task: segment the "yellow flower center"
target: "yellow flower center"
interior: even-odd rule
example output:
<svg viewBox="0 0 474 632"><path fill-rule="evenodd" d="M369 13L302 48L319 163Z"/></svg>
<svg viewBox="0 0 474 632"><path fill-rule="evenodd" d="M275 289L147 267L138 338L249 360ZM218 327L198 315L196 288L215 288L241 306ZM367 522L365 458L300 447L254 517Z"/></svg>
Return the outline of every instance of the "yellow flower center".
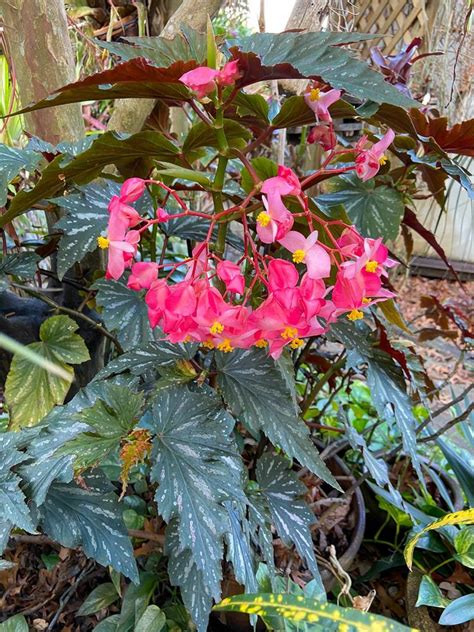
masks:
<svg viewBox="0 0 474 632"><path fill-rule="evenodd" d="M378 263L378 262L373 260L369 260L366 264L365 269L367 272L373 273L376 272L377 269L379 264Z"/></svg>
<svg viewBox="0 0 474 632"><path fill-rule="evenodd" d="M258 348L264 348L268 346L268 341L262 338L255 342L255 346Z"/></svg>
<svg viewBox="0 0 474 632"><path fill-rule="evenodd" d="M281 332L281 336L284 340L288 340L297 338L298 334L298 330L296 328L292 327L286 327L282 333Z"/></svg>
<svg viewBox="0 0 474 632"><path fill-rule="evenodd" d="M231 352L234 350L234 346L233 348L230 343L230 339L226 338L223 341L217 345L217 349L222 352L226 353Z"/></svg>
<svg viewBox="0 0 474 632"><path fill-rule="evenodd" d="M210 341L204 341L202 344L202 346L208 349L212 349L211 350L215 348L215 346L213 342L209 340Z"/></svg>
<svg viewBox="0 0 474 632"><path fill-rule="evenodd" d="M367 304L371 303L371 299L366 297L362 298L362 304Z"/></svg>
<svg viewBox="0 0 474 632"><path fill-rule="evenodd" d="M306 254L305 250L299 249L298 249L293 252L292 259L294 263L300 263L304 262Z"/></svg>
<svg viewBox="0 0 474 632"><path fill-rule="evenodd" d="M310 92L310 100L312 101L316 101L320 100L321 97L319 88L312 88Z"/></svg>
<svg viewBox="0 0 474 632"><path fill-rule="evenodd" d="M271 217L268 212L263 211L262 210L257 217L257 223L261 225L262 227L266 227L270 222L271 221Z"/></svg>
<svg viewBox="0 0 474 632"><path fill-rule="evenodd" d="M363 312L362 311L357 309L353 309L348 315L347 313L347 318L352 321L358 320L363 318L364 316Z"/></svg>
<svg viewBox="0 0 474 632"><path fill-rule="evenodd" d="M379 158L379 163L381 166L385 165L388 159L387 156L383 155Z"/></svg>
<svg viewBox="0 0 474 632"><path fill-rule="evenodd" d="M110 241L109 240L108 238L101 236L100 235L97 239L97 241L99 248L103 249L107 249L109 246Z"/></svg>
<svg viewBox="0 0 474 632"><path fill-rule="evenodd" d="M294 338L291 342L289 346L293 349L297 349L304 345L304 340L300 338Z"/></svg>
<svg viewBox="0 0 474 632"><path fill-rule="evenodd" d="M224 327L223 324L218 321L215 321L210 328L210 333L214 335L216 335L220 334L224 331Z"/></svg>

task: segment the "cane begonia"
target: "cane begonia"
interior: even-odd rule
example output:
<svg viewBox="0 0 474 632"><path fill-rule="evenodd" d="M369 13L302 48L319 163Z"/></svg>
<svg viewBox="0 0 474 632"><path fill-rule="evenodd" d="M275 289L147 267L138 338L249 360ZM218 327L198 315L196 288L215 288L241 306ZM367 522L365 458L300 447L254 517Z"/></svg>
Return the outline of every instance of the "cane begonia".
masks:
<svg viewBox="0 0 474 632"><path fill-rule="evenodd" d="M318 144L326 151L334 149L336 145L337 141L336 136L333 125L320 124L312 128L309 133L307 139L308 144Z"/></svg>
<svg viewBox="0 0 474 632"><path fill-rule="evenodd" d="M311 211L297 175L291 170L280 166L276 176L267 179L260 185L262 210L257 213L256 232L253 236L248 221L243 221L244 255L236 262L225 258L213 248L213 234L222 218L240 211L245 212L245 208L230 207L213 215L190 210L175 191L163 183L151 180L173 198L181 210L172 214L160 206L152 219L143 218L130 206L144 190L145 182L136 178L125 182L119 195L111 199L107 234L98 238L99 246L108 249L107 278L119 279L127 268L132 266L127 282L129 288L138 291L146 290L145 300L151 326L159 328L171 343L198 342L205 348L230 354L234 349L263 348L276 359L286 347L292 350L300 348L308 338L323 334L340 316L355 320L364 317L364 310L377 302L393 296L392 292L383 285L389 268L395 265L381 239L364 238L357 230L338 220L330 222L339 226L337 239L330 231L328 224ZM208 237L195 245L190 256L173 263L161 259L162 263L139 261L134 263L141 235L153 225L168 219L190 216L209 221ZM293 261L275 257L276 244L266 252L260 243L269 244L276 242L291 253ZM295 215L305 219L309 233L292 230ZM318 231L313 229L313 222L318 222L326 234L325 245L320 241ZM294 197L290 211L283 200L286 196ZM334 285L327 284L332 274L336 277ZM173 273L180 268L182 272L175 278Z"/></svg>
<svg viewBox="0 0 474 632"><path fill-rule="evenodd" d="M389 146L393 141L395 137L393 130L389 129L383 137L369 149L363 150L366 140L366 136L359 141L358 146L360 150L355 160L356 164L356 174L363 182L375 176L378 172L381 166L385 164L386 160L385 152Z"/></svg>

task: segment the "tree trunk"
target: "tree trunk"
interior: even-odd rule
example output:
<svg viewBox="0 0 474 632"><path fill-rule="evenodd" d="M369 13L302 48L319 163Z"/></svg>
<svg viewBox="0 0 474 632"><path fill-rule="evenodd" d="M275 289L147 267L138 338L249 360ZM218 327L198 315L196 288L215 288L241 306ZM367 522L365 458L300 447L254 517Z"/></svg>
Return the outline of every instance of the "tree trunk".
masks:
<svg viewBox="0 0 474 632"><path fill-rule="evenodd" d="M296 0L295 4L286 26L286 30L293 29L302 29L310 31L316 31L320 30L323 17L329 5L329 0Z"/></svg>
<svg viewBox="0 0 474 632"><path fill-rule="evenodd" d="M295 29L300 29L306 31L320 31L323 17L329 5L329 0L296 0L294 7L286 25L286 30ZM280 81L279 84L284 91L299 94L303 92L307 84L307 80L303 79L295 80L289 79Z"/></svg>
<svg viewBox="0 0 474 632"><path fill-rule="evenodd" d="M182 26L186 25L198 31L205 31L208 15L213 16L221 6L222 0L184 0L168 21L160 36L171 39L178 34ZM141 130L152 111L155 104L155 99L121 99L116 101L113 113L109 122L108 129L122 132L135 133Z"/></svg>
<svg viewBox="0 0 474 632"><path fill-rule="evenodd" d="M73 81L75 77L75 66L74 55L67 28L67 19L63 0L0 0L7 46L18 85L22 106L38 101L62 86ZM78 140L85 134L80 104L71 104L30 113L25 116L26 131L54 144L66 140L71 141Z"/></svg>

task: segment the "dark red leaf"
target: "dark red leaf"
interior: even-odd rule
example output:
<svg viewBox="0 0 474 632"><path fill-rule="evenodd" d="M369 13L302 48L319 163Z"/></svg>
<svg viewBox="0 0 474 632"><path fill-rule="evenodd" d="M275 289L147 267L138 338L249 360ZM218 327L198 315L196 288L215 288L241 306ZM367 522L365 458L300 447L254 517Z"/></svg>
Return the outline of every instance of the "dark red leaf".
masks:
<svg viewBox="0 0 474 632"><path fill-rule="evenodd" d="M419 221L415 213L412 209L405 207L405 211L402 223L409 227L421 236L436 252L446 265L457 281L461 284L461 281L457 273L449 261L444 250L437 240L433 233L422 225Z"/></svg>
<svg viewBox="0 0 474 632"><path fill-rule="evenodd" d="M410 117L418 133L423 136L433 138L439 147L447 153L454 153L469 156L474 156L474 119L467 120L453 126L452 128L448 129L448 121L447 117L428 118L423 112L414 109L410 111Z"/></svg>
<svg viewBox="0 0 474 632"><path fill-rule="evenodd" d="M93 100L121 98L159 98L165 100L169 105L178 104L191 99L188 89L178 80L184 73L196 67L196 61L176 62L166 68L161 68L151 65L143 58L136 58L118 65L111 69L91 75L82 80L64 86L48 97L15 113L19 114L53 106L76 102Z"/></svg>

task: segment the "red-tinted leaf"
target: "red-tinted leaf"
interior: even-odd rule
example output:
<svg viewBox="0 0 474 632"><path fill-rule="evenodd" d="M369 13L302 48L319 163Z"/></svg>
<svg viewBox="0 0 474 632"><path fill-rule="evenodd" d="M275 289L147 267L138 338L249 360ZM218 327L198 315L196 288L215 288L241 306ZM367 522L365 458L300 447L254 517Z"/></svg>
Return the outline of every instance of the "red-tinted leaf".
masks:
<svg viewBox="0 0 474 632"><path fill-rule="evenodd" d="M429 118L419 110L410 110L410 116L417 131L420 135L433 138L439 147L447 153L454 153L469 156L474 156L474 118L455 125L448 130L448 119L445 117Z"/></svg>
<svg viewBox="0 0 474 632"><path fill-rule="evenodd" d="M436 252L446 265L457 281L461 284L461 281L457 273L449 261L444 250L437 240L433 233L422 225L419 221L414 211L407 207L405 207L405 213L402 222L421 236Z"/></svg>
<svg viewBox="0 0 474 632"><path fill-rule="evenodd" d="M421 175L429 190L433 195L436 201L440 206L444 205L446 194L445 182L448 176L447 176L446 172L440 169L433 169L420 164L419 169Z"/></svg>
<svg viewBox="0 0 474 632"><path fill-rule="evenodd" d="M418 337L419 342L423 342L435 339L441 337L456 340L458 336L457 332L450 330L443 330L435 328L424 328L419 332Z"/></svg>
<svg viewBox="0 0 474 632"><path fill-rule="evenodd" d="M387 330L377 317L373 314L379 335L378 347L388 354L399 364L408 380L411 381L412 379L411 373L409 369L405 355L402 351L393 347L388 337Z"/></svg>
<svg viewBox="0 0 474 632"><path fill-rule="evenodd" d="M187 88L179 81L179 77L186 72L196 67L196 61L177 62L166 68L159 68L150 64L144 58L137 58L118 65L113 68L90 76L82 80L64 86L51 95L40 101L15 113L19 114L53 106L83 101L120 98L159 98L164 100L169 104L178 104L190 99L190 94Z"/></svg>

